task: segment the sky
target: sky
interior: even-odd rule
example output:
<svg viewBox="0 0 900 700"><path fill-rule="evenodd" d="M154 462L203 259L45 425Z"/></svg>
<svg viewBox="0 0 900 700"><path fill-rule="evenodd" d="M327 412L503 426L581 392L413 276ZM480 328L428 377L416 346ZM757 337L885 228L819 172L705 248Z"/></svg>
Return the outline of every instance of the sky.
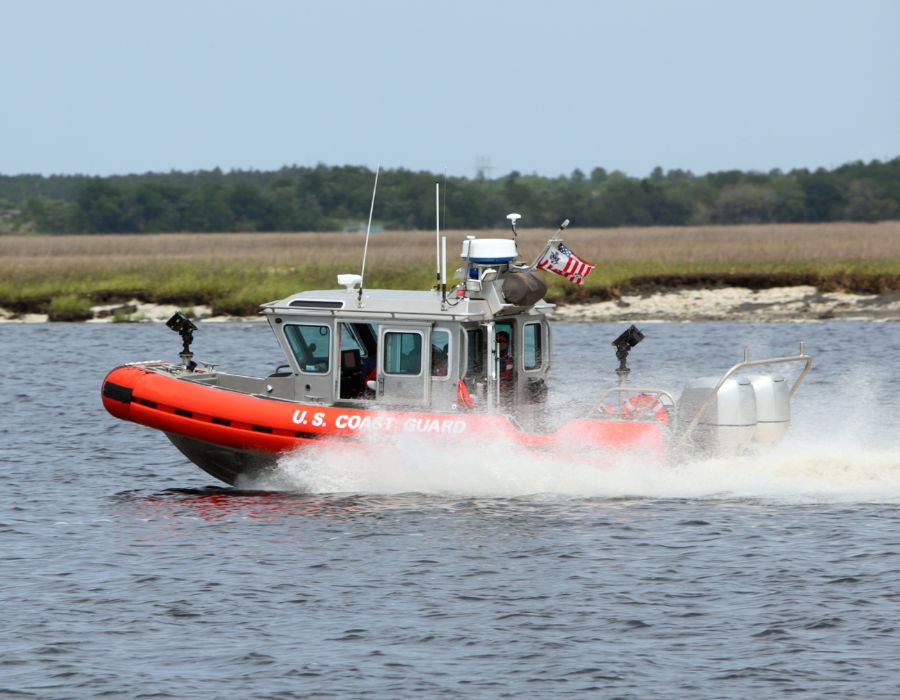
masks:
<svg viewBox="0 0 900 700"><path fill-rule="evenodd" d="M900 157L900 0L233 0L0 0L0 174L118 174L219 168L271 170L286 165L351 165L419 170L471 177L481 165L490 178L516 171L552 177L599 166L642 177L658 166L695 172L834 167L850 161Z"/></svg>

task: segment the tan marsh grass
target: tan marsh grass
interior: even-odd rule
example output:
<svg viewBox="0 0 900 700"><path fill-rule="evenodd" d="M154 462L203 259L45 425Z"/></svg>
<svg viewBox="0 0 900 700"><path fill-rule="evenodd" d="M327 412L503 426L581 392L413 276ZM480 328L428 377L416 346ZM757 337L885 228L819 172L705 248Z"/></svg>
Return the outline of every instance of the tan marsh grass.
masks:
<svg viewBox="0 0 900 700"><path fill-rule="evenodd" d="M29 310L47 305L56 296L71 295L97 300L135 296L156 301L217 303L223 309L252 311L258 303L306 288L333 287L336 272L358 272L363 248L363 234L325 233L226 233L204 234L0 236L0 305ZM685 276L776 275L781 282L795 275L847 280L870 276L897 276L900 271L900 221L872 224L852 223L664 228L568 229L564 239L577 253L598 266L583 289L548 275L551 299L581 298L626 285L635 278L679 279ZM371 235L367 266L367 287L427 288L434 281L434 231L395 231ZM519 234L519 252L525 260L534 258L554 231L524 229ZM447 230L450 275L458 264L459 245L469 231ZM509 230L473 232L480 236L509 236Z"/></svg>

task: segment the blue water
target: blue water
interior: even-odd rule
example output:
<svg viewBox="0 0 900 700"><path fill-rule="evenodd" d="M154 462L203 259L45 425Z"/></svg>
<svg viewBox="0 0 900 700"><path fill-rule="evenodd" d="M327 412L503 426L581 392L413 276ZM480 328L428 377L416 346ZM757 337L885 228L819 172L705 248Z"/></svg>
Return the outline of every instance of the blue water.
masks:
<svg viewBox="0 0 900 700"><path fill-rule="evenodd" d="M900 576L900 371L900 325L826 322L805 325L647 324L647 339L633 354L634 380L679 389L684 379L729 367L747 345L753 355L793 353L802 338L817 364L794 402L794 424L786 442L773 453L751 458L708 460L666 469L627 463L607 472L468 449L450 457L405 444L360 463L334 454L283 459L278 490L241 491L224 487L184 460L161 434L110 418L99 403L99 383L110 366L135 359L176 359L179 338L160 325L0 325L0 387L6 400L0 423L4 492L0 505L0 697L75 698L553 697L689 698L823 697L894 698L898 691ZM613 381L610 343L622 325L557 325L554 372L555 410L565 412ZM194 341L198 356L231 370L268 372L282 362L263 325L203 324Z"/></svg>

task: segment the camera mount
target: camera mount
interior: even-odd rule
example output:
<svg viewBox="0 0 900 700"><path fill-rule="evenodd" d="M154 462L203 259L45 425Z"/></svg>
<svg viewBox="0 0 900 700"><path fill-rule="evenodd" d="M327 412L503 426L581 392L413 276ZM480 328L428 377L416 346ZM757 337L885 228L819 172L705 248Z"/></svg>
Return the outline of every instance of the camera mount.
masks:
<svg viewBox="0 0 900 700"><path fill-rule="evenodd" d="M193 340L193 332L197 330L197 326L185 315L180 311L178 311L166 322L166 326L181 336L183 343L183 347L182 351L179 355L185 368L189 371L193 371L197 365L193 360L193 354L189 348Z"/></svg>
<svg viewBox="0 0 900 700"><path fill-rule="evenodd" d="M627 365L627 360L630 350L644 339L643 333L635 326L632 325L611 343L616 349L616 357L619 362L619 367L615 370L619 380L620 385L624 385L630 371Z"/></svg>

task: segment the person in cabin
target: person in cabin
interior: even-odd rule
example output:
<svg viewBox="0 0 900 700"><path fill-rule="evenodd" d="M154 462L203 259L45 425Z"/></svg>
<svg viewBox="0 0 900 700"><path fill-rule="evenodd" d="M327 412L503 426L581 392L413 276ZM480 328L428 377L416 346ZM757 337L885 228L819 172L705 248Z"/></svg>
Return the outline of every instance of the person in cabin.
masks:
<svg viewBox="0 0 900 700"><path fill-rule="evenodd" d="M437 377L443 377L447 376L448 368L448 353L445 345L443 350L436 345L432 345L431 366L431 375Z"/></svg>
<svg viewBox="0 0 900 700"><path fill-rule="evenodd" d="M499 377L501 389L507 389L512 385L514 365L514 359L510 351L510 337L508 332L504 331L497 332L497 341L500 369Z"/></svg>
<svg viewBox="0 0 900 700"><path fill-rule="evenodd" d="M400 373L403 374L415 375L421 373L422 357L422 337L418 334L411 334L411 340L410 349L401 356L400 363Z"/></svg>
<svg viewBox="0 0 900 700"><path fill-rule="evenodd" d="M363 361L361 373L362 377L362 398L373 398L375 395L375 384L377 377L377 357L375 353L372 353Z"/></svg>

